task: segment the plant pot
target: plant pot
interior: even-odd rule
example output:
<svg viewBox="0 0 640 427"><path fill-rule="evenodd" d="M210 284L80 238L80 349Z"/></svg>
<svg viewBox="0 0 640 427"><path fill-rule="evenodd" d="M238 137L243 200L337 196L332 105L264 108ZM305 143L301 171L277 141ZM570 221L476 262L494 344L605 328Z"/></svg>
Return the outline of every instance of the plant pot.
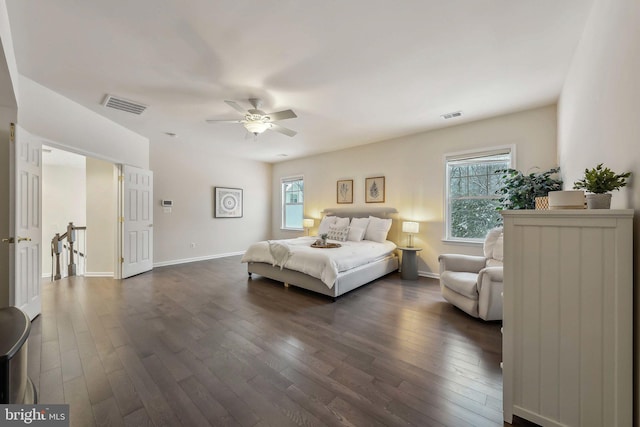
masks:
<svg viewBox="0 0 640 427"><path fill-rule="evenodd" d="M581 190L566 190L564 191L552 191L548 193L549 203L549 209L553 210L566 209L585 209L585 193Z"/></svg>
<svg viewBox="0 0 640 427"><path fill-rule="evenodd" d="M538 210L548 210L549 208L549 197L547 196L543 196L541 197L536 197L535 200L535 209Z"/></svg>
<svg viewBox="0 0 640 427"><path fill-rule="evenodd" d="M587 205L587 209L610 209L612 195L609 193L598 194L592 193L586 195Z"/></svg>

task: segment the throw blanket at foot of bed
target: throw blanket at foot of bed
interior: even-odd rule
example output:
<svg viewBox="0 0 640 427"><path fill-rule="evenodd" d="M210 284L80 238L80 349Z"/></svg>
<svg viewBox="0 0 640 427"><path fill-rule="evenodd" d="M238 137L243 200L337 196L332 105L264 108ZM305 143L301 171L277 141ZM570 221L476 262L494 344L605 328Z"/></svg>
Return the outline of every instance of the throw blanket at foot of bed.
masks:
<svg viewBox="0 0 640 427"><path fill-rule="evenodd" d="M339 273L382 259L392 253L397 246L389 241L381 243L366 240L358 242L348 241L344 242L330 241L343 245L338 248L312 248L311 244L317 239L314 237L302 237L293 239L257 242L249 247L242 258L242 262L261 262L304 273L321 280L331 289L334 284Z"/></svg>

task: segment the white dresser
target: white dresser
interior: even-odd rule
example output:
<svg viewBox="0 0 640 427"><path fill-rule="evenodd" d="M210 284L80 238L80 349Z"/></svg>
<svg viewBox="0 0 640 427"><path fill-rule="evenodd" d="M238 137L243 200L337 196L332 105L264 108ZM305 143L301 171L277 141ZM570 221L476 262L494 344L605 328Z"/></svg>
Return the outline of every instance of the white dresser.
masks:
<svg viewBox="0 0 640 427"><path fill-rule="evenodd" d="M574 210L526 211L504 211L504 246L503 390L504 421L511 423L513 414L544 426L632 426L633 321L632 236L633 210Z"/></svg>

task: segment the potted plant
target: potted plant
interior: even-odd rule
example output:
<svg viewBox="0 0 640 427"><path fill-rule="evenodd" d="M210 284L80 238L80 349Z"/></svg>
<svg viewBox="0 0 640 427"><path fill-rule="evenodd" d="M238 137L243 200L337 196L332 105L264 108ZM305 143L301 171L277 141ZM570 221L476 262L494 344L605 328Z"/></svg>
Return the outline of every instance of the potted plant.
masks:
<svg viewBox="0 0 640 427"><path fill-rule="evenodd" d="M586 194L587 202L588 209L609 209L611 201L611 191L619 189L627 185L626 179L630 177L631 172L617 174L612 171L601 163L594 168L590 169L585 169L584 176L582 180L574 182L574 189L583 189L590 193Z"/></svg>
<svg viewBox="0 0 640 427"><path fill-rule="evenodd" d="M324 246L328 245L327 244L328 233L322 233L324 234L320 234L321 245Z"/></svg>
<svg viewBox="0 0 640 427"><path fill-rule="evenodd" d="M526 175L519 171L514 169L503 169L495 172L500 173L503 186L495 192L500 195L499 201L502 206L498 208L499 210L506 209L535 209L535 197L546 197L550 191L562 190L562 180L553 176L559 173L560 167L549 169L548 171L537 173L530 173Z"/></svg>

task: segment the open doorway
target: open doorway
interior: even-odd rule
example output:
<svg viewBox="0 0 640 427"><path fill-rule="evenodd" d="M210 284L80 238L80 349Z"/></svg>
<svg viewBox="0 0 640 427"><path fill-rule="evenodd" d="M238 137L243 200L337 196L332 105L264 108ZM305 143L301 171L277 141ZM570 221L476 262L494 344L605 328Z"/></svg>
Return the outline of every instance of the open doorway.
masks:
<svg viewBox="0 0 640 427"><path fill-rule="evenodd" d="M62 234L66 232L68 223L72 221L75 226L86 227L86 231L76 233L76 242L74 246L74 260L77 265L77 274L96 277L114 277L116 252L117 184L118 169L113 163L73 153L50 146L43 146L42 165L42 234L42 274L44 278L50 278L56 274L56 260L52 253L51 241L56 233ZM67 276L68 248L66 257L61 255L60 273L62 277Z"/></svg>

